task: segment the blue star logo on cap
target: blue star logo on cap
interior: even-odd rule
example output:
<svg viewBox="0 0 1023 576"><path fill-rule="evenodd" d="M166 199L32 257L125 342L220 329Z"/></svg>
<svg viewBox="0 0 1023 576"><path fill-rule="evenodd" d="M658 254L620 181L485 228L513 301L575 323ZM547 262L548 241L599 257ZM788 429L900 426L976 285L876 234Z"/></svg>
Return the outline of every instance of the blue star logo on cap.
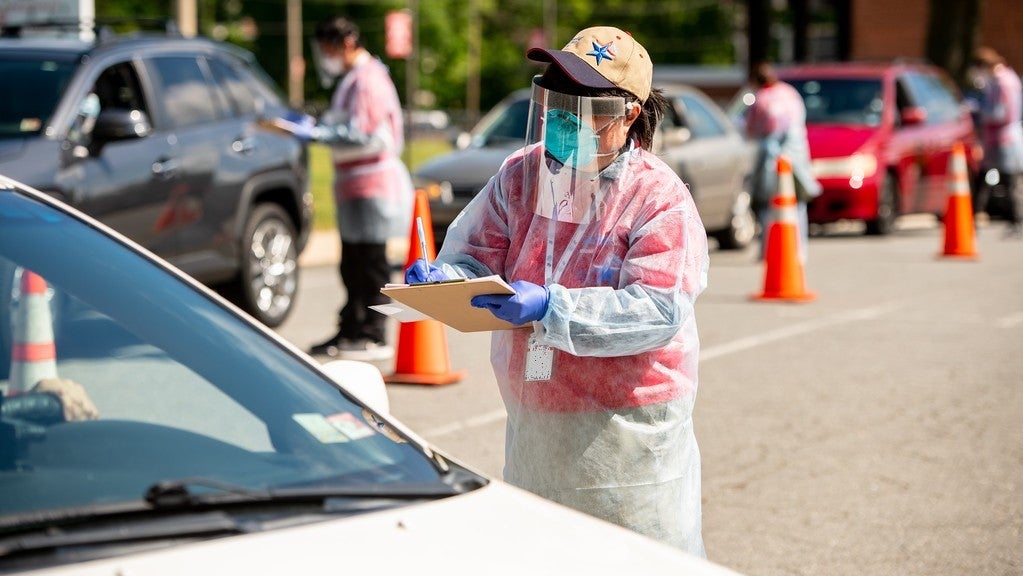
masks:
<svg viewBox="0 0 1023 576"><path fill-rule="evenodd" d="M604 58L613 62L615 53L614 47L614 43L613 41L601 46L596 42L592 42L593 50L585 54L593 57L594 56L598 67Z"/></svg>

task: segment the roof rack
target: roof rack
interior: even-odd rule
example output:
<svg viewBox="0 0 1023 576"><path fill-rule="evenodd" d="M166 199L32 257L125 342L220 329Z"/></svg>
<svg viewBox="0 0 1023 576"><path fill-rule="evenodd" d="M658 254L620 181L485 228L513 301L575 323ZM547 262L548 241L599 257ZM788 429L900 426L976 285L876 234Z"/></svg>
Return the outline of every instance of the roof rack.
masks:
<svg viewBox="0 0 1023 576"><path fill-rule="evenodd" d="M20 38L25 36L27 31L40 32L56 32L79 33L84 30L88 30L92 27L78 19L72 20L51 19L38 21L5 24L0 24L0 37L5 38Z"/></svg>
<svg viewBox="0 0 1023 576"><path fill-rule="evenodd" d="M98 20L90 23L76 19L55 19L6 24L0 24L0 38L20 38L32 35L57 34L79 35L83 32L91 32L98 42L108 41L118 36L114 28L120 26L129 25L135 28L134 32L148 32L158 30L162 31L166 36L181 36L176 20L159 18L122 18Z"/></svg>

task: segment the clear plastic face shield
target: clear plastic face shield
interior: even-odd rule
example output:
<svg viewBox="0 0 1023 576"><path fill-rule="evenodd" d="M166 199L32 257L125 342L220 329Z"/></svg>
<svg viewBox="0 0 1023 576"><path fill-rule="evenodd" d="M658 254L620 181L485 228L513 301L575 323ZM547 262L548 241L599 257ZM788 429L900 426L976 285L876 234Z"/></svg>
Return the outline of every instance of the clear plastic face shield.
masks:
<svg viewBox="0 0 1023 576"><path fill-rule="evenodd" d="M526 139L527 148L531 150L541 147L543 153L529 154L524 173L524 190L535 189L537 201L534 209L537 214L563 222L579 223L586 219L594 200L600 192L600 171L617 157L625 143L621 123L625 122L627 107L626 99L621 97L588 97L567 95L541 87L534 77Z"/></svg>

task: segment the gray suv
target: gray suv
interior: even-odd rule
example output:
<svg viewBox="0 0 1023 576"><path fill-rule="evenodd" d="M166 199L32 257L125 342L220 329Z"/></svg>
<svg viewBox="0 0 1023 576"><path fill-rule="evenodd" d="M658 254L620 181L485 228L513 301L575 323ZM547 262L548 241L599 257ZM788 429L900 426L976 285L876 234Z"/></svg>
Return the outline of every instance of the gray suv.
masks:
<svg viewBox="0 0 1023 576"><path fill-rule="evenodd" d="M312 201L307 188L307 150L297 139L261 128L262 120L291 113L276 87L246 50L207 39L188 39L173 35L132 35L90 41L35 35L0 39L0 78L4 78L5 94L0 101L0 173L55 196L106 223L199 280L223 293L268 327L280 325L291 310L299 283L298 257L306 243L311 225ZM18 297L2 286L0 306ZM10 275L0 269L0 283Z"/></svg>

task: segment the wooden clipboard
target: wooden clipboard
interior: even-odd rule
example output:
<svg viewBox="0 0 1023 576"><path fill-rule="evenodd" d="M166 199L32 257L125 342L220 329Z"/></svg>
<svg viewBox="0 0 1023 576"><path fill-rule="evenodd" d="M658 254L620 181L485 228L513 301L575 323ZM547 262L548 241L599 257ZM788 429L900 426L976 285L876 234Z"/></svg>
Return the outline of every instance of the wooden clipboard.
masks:
<svg viewBox="0 0 1023 576"><path fill-rule="evenodd" d="M470 332L513 329L518 326L495 317L489 310L473 307L470 302L473 296L485 294L515 294L514 290L497 275L473 279L461 279L419 284L394 284L383 287L381 292L399 302L462 332Z"/></svg>

